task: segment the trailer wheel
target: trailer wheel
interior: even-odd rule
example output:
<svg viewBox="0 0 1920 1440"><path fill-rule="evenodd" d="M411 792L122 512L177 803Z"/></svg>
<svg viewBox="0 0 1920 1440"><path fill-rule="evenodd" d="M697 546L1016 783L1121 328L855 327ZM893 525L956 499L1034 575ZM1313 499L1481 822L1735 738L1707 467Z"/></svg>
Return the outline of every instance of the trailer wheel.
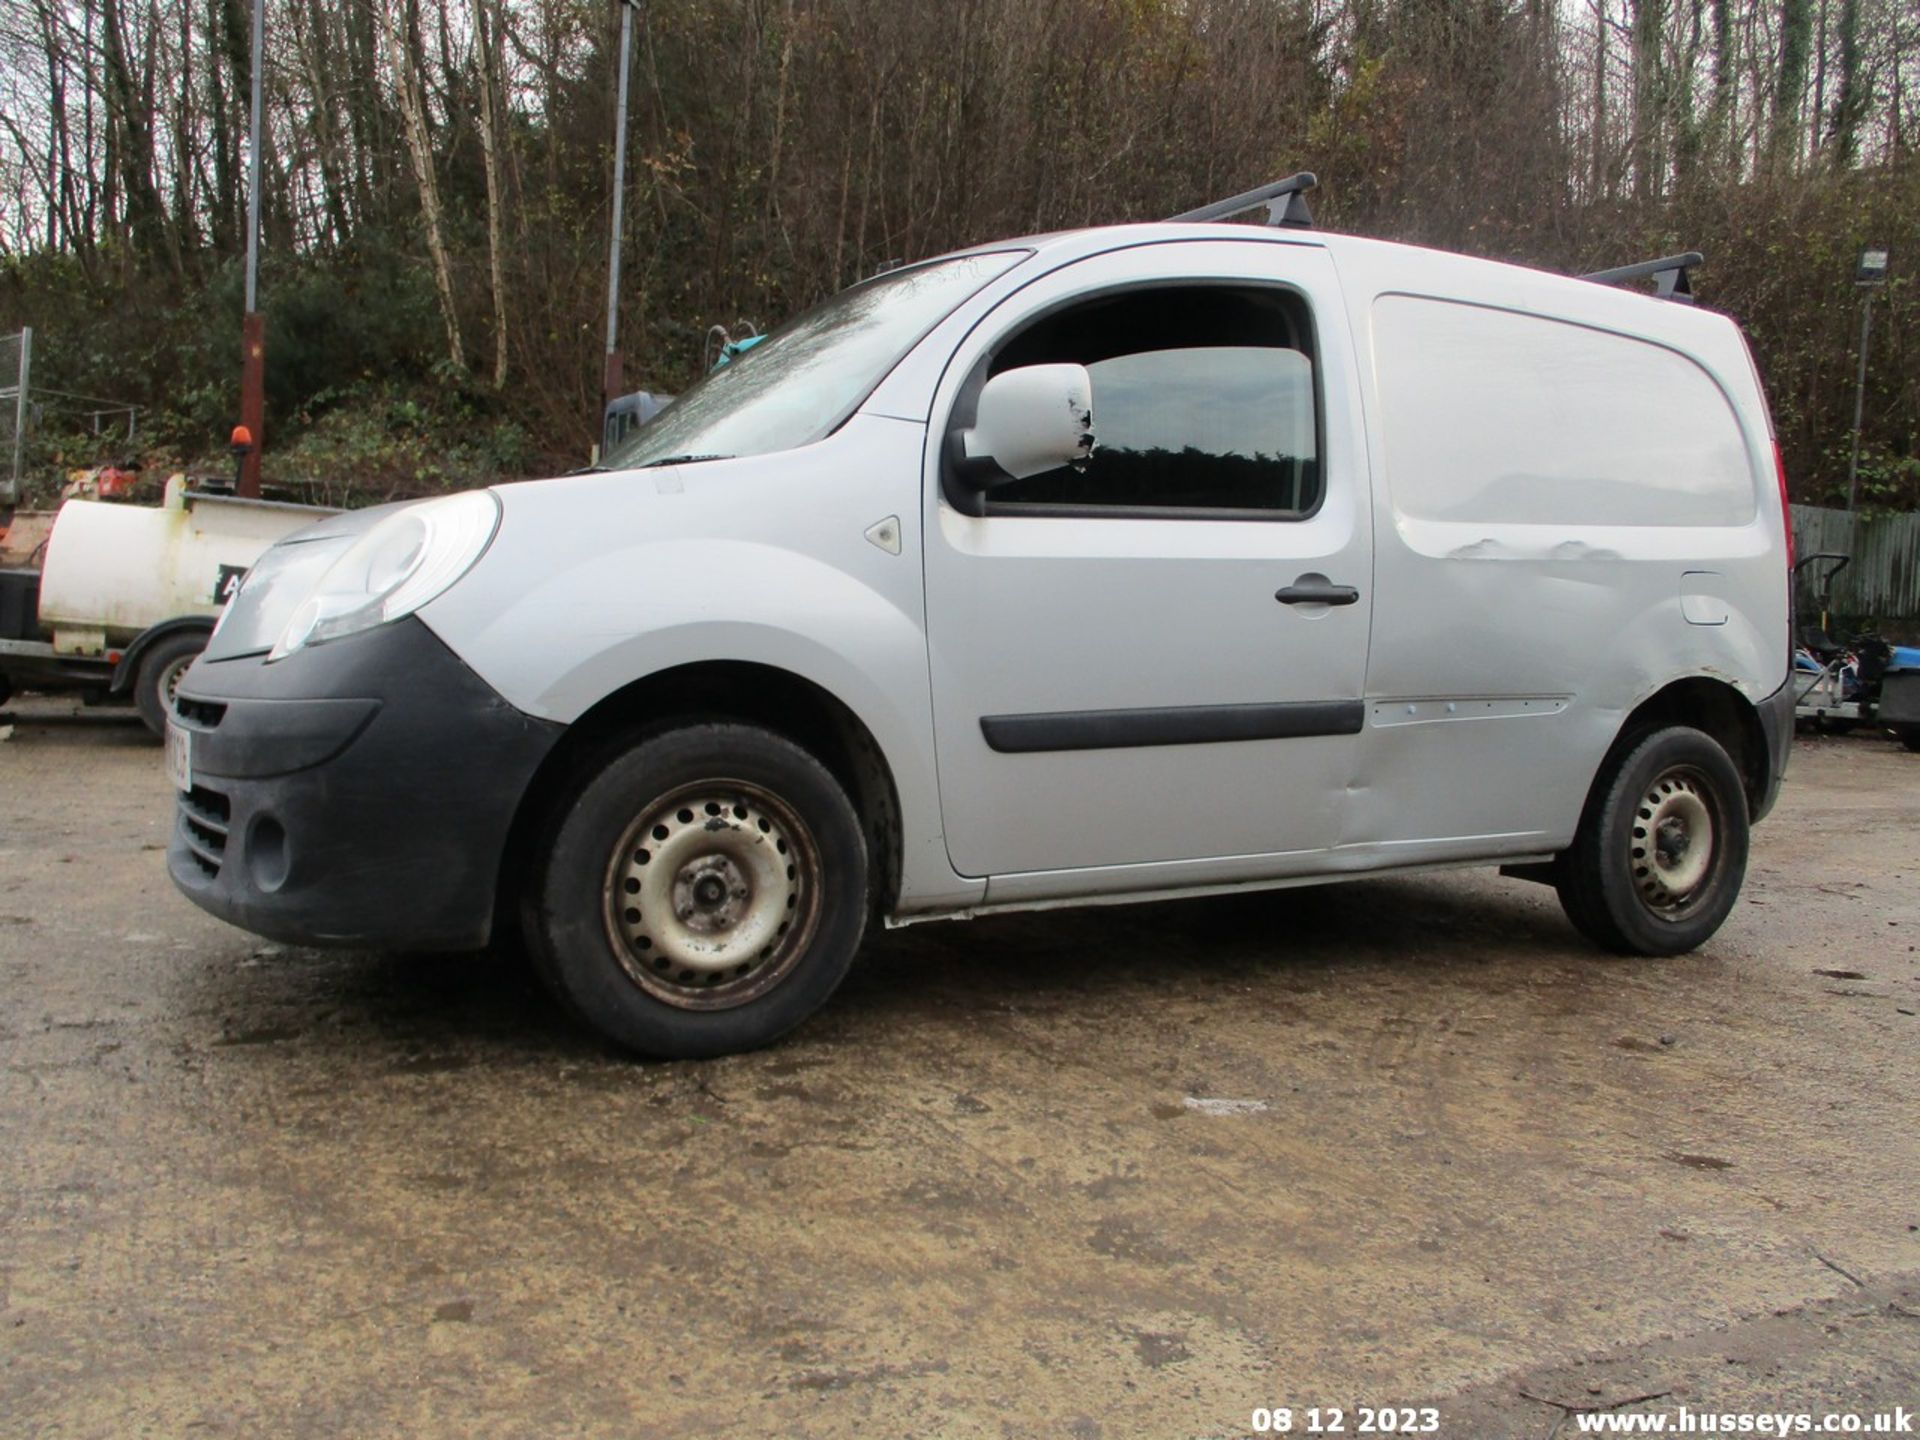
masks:
<svg viewBox="0 0 1920 1440"><path fill-rule="evenodd" d="M764 1046L803 1021L824 1003L845 976L863 936L869 907L868 857L862 827L846 792L819 760L781 736L745 724L700 722L632 740L581 766L572 800L564 803L524 901L526 939L541 977L567 1008L623 1048L659 1058L701 1058Z"/></svg>
<svg viewBox="0 0 1920 1440"><path fill-rule="evenodd" d="M157 736L165 733L166 725L181 678L205 647L208 637L203 631L191 630L169 636L156 642L143 657L134 684L134 695L141 718L149 730Z"/></svg>
<svg viewBox="0 0 1920 1440"><path fill-rule="evenodd" d="M12 697L11 683L7 676L0 674L0 707L5 706Z"/></svg>
<svg viewBox="0 0 1920 1440"><path fill-rule="evenodd" d="M1722 746L1702 731L1677 725L1644 735L1614 761L1598 780L1573 845L1558 859L1557 891L1569 919L1585 936L1608 950L1646 955L1674 955L1695 949L1715 933L1732 909L1743 879L1748 854L1749 820L1745 793L1738 770Z"/></svg>

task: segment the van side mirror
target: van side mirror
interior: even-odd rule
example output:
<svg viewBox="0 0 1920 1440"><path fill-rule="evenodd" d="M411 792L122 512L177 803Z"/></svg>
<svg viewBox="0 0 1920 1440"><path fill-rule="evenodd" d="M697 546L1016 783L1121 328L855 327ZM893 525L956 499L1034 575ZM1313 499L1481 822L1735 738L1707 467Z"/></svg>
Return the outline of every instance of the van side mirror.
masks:
<svg viewBox="0 0 1920 1440"><path fill-rule="evenodd" d="M969 487L981 490L1069 465L1085 464L1093 452L1091 379L1085 366L1063 363L1028 366L1006 371L988 380L979 395L974 426L955 435L954 472Z"/></svg>

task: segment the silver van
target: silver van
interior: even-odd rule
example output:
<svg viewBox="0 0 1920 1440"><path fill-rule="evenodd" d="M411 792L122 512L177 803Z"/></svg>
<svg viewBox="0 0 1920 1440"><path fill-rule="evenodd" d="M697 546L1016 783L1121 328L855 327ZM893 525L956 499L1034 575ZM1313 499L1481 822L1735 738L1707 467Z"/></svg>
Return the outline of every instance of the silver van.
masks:
<svg viewBox="0 0 1920 1440"><path fill-rule="evenodd" d="M179 889L215 915L278 940L412 950L473 947L516 925L563 1003L620 1045L654 1056L706 1056L770 1042L826 1001L873 925L1484 864L1556 887L1571 922L1601 947L1656 956L1694 949L1727 918L1790 748L1788 527L1772 425L1747 345L1731 320L1655 294L1308 228L1216 223L1244 200L1298 220L1298 181L1175 220L1011 240L895 270L843 292L704 379L590 473L340 516L282 540L255 567L179 691L167 747L179 808L168 864Z"/></svg>

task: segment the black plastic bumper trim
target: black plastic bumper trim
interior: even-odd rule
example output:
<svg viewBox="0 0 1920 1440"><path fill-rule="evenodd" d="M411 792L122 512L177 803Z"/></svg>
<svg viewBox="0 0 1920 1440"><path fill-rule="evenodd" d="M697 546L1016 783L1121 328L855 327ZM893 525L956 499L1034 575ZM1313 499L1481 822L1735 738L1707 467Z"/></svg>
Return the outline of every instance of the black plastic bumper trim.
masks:
<svg viewBox="0 0 1920 1440"><path fill-rule="evenodd" d="M1001 754L1212 743L1358 734L1364 726L1365 708L1362 700L1344 700L1082 711L981 717L980 726L988 747Z"/></svg>
<svg viewBox="0 0 1920 1440"><path fill-rule="evenodd" d="M1795 729L1795 688L1791 674L1782 686L1756 706L1766 747L1767 776L1750 818L1754 823L1764 818L1774 805L1791 755Z"/></svg>
<svg viewBox="0 0 1920 1440"><path fill-rule="evenodd" d="M193 733L193 766L196 774L238 779L259 779L288 774L324 763L344 751L380 710L380 700L368 699L253 700L236 706L218 706L183 695L176 705L176 722ZM210 725L205 717L218 712Z"/></svg>
<svg viewBox="0 0 1920 1440"><path fill-rule="evenodd" d="M283 942L411 950L474 948L489 939L505 843L530 780L565 728L515 710L415 617L299 652L270 665L256 658L196 665L181 688L192 741L193 792L178 798L168 868L177 887L204 910L245 929Z"/></svg>

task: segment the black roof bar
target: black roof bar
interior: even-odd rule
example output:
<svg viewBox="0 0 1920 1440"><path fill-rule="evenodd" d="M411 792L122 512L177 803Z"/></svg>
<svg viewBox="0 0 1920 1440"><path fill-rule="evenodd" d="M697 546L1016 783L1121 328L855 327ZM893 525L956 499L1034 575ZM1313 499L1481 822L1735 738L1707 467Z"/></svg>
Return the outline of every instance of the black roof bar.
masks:
<svg viewBox="0 0 1920 1440"><path fill-rule="evenodd" d="M1302 228L1312 228L1313 220L1304 197L1305 192L1317 186L1317 178L1312 172L1302 172L1265 186L1171 217L1173 223L1214 221L1228 219L1264 205L1267 211L1266 225Z"/></svg>
<svg viewBox="0 0 1920 1440"><path fill-rule="evenodd" d="M1584 275L1580 278L1600 284L1616 285L1635 280L1652 278L1656 280L1656 297L1688 304L1694 303L1689 274L1690 270L1705 264L1701 252L1686 252L1680 254Z"/></svg>

